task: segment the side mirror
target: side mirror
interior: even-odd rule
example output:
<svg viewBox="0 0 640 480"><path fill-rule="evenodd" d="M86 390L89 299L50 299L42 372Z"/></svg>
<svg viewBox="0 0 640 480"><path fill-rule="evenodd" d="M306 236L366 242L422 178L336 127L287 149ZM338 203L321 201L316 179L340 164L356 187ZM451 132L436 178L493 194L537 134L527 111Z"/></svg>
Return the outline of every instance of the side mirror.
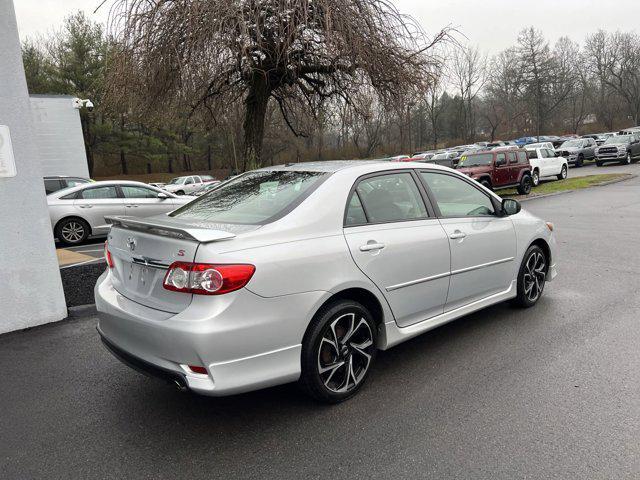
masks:
<svg viewBox="0 0 640 480"><path fill-rule="evenodd" d="M166 193L162 192L158 192L157 197L157 198L161 199L165 199L169 198L169 195Z"/></svg>
<svg viewBox="0 0 640 480"><path fill-rule="evenodd" d="M502 204L502 210L504 214L508 216L518 214L521 210L521 205L517 200L506 198L508 199L503 199Z"/></svg>

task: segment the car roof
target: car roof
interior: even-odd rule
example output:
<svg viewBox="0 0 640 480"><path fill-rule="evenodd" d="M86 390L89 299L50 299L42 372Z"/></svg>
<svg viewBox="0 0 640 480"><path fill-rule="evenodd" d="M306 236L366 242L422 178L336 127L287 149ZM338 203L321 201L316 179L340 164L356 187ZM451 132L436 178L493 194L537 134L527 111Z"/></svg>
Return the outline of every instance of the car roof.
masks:
<svg viewBox="0 0 640 480"><path fill-rule="evenodd" d="M418 162L393 162L378 160L337 160L333 161L305 162L281 165L260 169L260 171L305 171L334 173L340 171L345 171L356 170L358 174L363 174L369 172L374 172L384 170L419 168L423 169L430 168L441 170L451 170L446 167L434 164L430 164Z"/></svg>
<svg viewBox="0 0 640 480"><path fill-rule="evenodd" d="M63 189L53 193L49 194L50 197L65 196L75 192L89 188L93 188L103 186L125 185L145 187L148 188L157 188L145 183L136 181L124 180L105 180L101 181L97 181L78 185L69 188Z"/></svg>

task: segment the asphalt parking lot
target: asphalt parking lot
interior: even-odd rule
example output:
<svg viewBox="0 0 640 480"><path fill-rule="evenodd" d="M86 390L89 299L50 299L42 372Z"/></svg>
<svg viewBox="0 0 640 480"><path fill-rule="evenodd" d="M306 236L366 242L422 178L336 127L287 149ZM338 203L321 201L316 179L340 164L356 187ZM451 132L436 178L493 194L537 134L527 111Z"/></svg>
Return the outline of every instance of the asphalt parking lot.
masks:
<svg viewBox="0 0 640 480"><path fill-rule="evenodd" d="M0 386L0 478L437 478L494 479L537 478L639 479L640 475L640 297L638 290L640 251L636 246L640 227L640 177L624 182L526 202L524 207L555 224L560 247L559 274L536 307L522 311L503 304L481 311L382 353L367 387L353 400L331 408L313 403L289 385L229 398L208 398L184 394L126 368L103 349L95 330L95 315L87 314L60 323L0 336L0 364L5 380Z"/></svg>

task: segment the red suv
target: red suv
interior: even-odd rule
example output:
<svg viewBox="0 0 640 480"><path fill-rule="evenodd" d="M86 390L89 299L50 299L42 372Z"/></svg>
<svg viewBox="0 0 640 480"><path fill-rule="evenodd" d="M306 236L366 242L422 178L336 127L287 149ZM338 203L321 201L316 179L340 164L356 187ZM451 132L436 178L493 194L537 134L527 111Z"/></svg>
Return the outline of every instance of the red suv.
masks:
<svg viewBox="0 0 640 480"><path fill-rule="evenodd" d="M531 166L526 151L514 149L515 150L486 151L463 155L458 164L457 169L474 179L489 189L496 189L516 187L519 194L528 196L532 187Z"/></svg>

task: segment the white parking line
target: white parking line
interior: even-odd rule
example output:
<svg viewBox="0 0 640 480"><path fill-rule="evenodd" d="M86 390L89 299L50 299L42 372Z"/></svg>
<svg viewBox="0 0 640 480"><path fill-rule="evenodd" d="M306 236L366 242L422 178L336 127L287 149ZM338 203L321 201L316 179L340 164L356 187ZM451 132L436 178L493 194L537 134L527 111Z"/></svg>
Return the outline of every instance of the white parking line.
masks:
<svg viewBox="0 0 640 480"><path fill-rule="evenodd" d="M62 266L61 265L60 270L72 267L78 266L95 262L105 262L104 258L100 257L101 258L96 258L89 260L73 264Z"/></svg>

